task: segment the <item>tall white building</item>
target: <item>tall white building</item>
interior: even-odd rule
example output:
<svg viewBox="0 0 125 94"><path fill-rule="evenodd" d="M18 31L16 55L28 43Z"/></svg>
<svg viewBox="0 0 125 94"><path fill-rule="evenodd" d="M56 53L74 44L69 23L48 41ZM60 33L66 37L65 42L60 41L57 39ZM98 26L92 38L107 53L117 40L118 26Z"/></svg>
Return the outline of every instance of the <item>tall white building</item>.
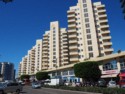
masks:
<svg viewBox="0 0 125 94"><path fill-rule="evenodd" d="M105 6L106 5L101 4L101 2L92 3L92 1L90 0L78 0L78 2L76 6L71 6L67 12L68 22L68 30L65 29L67 28L60 28L59 23L58 21L52 22L50 24L50 30L46 31L43 35L43 39L41 40L37 40L36 44L32 49L28 51L27 58L26 60L22 60L21 65L20 63L21 67L22 73L30 74L30 75L34 74L39 71L50 70L56 69L62 67L66 67L67 65L74 64L78 62L82 62L86 60L92 59L103 56L109 55L113 53L111 38L110 33ZM26 70L22 70L24 66L25 64L26 66ZM63 74L67 74L67 70L63 72L61 73ZM73 69L68 71L70 72L68 73L73 73ZM27 64L23 62L27 60Z"/></svg>
<svg viewBox="0 0 125 94"><path fill-rule="evenodd" d="M111 38L109 28L106 11L105 9L105 5L102 5L101 2L92 3L92 1L90 0L78 0L78 2L76 6L72 6L67 12L68 16L68 33L69 47L70 63L75 63L80 61L84 61L85 59L96 58L96 57L108 55L112 53L113 51L112 46L112 42L110 42Z"/></svg>
<svg viewBox="0 0 125 94"><path fill-rule="evenodd" d="M50 25L50 29L51 30L47 31L46 32L43 36L43 44L42 48L43 52L42 59L43 63L42 61L42 68L43 70L50 69L65 65L69 63L68 54L68 37L67 33L66 28L60 28L59 25L58 21L54 21L56 22L51 22Z"/></svg>

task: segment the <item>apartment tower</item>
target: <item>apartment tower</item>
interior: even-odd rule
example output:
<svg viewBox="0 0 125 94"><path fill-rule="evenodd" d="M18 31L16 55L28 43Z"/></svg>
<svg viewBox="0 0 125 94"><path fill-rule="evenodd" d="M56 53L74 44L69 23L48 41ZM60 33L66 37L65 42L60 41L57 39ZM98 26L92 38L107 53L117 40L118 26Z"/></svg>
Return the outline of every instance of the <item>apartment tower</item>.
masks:
<svg viewBox="0 0 125 94"><path fill-rule="evenodd" d="M110 33L109 28L106 11L105 9L105 5L101 4L101 2L92 3L92 1L90 0L78 0L78 2L76 6L72 6L67 12L68 18L68 33L69 47L69 51L70 63L75 63L81 61L83 61L87 59L94 58L101 56L103 56L111 54L113 52L112 45Z"/></svg>
<svg viewBox="0 0 125 94"><path fill-rule="evenodd" d="M41 53L43 53L42 58L42 69L45 70L59 67L65 65L67 65L69 63L68 52L68 37L67 33L66 28L60 28L59 25L58 21L54 21L56 22L51 22L50 25L50 30L45 32L45 34L43 36L43 43L42 48L43 52Z"/></svg>

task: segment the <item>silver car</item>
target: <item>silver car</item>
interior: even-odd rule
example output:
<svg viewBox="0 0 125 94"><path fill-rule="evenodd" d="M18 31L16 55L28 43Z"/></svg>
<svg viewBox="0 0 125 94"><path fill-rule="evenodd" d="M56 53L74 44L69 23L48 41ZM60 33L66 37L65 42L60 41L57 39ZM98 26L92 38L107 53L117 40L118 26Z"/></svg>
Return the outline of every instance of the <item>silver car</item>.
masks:
<svg viewBox="0 0 125 94"><path fill-rule="evenodd" d="M40 88L41 88L41 84L37 82L33 82L35 83L32 83L32 87L33 89Z"/></svg>
<svg viewBox="0 0 125 94"><path fill-rule="evenodd" d="M110 80L107 86L111 88L117 87L116 82L111 80L111 82Z"/></svg>
<svg viewBox="0 0 125 94"><path fill-rule="evenodd" d="M0 94L11 93L16 92L14 93L19 94L20 92L21 90L22 92L23 87L17 83L7 83L3 82L5 83L0 83Z"/></svg>

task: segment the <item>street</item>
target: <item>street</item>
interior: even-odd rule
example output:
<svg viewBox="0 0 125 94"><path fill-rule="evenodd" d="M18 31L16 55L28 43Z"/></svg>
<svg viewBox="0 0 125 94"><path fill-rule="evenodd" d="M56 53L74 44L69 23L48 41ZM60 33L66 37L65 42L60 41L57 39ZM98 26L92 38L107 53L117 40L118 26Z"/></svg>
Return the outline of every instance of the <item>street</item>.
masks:
<svg viewBox="0 0 125 94"><path fill-rule="evenodd" d="M24 86L23 90L24 91L19 94L95 94L93 93L89 93L81 92L77 91L79 92L75 91L63 90L54 89L46 88L36 89L32 89L31 86ZM96 94L97 94L97 93L96 92Z"/></svg>

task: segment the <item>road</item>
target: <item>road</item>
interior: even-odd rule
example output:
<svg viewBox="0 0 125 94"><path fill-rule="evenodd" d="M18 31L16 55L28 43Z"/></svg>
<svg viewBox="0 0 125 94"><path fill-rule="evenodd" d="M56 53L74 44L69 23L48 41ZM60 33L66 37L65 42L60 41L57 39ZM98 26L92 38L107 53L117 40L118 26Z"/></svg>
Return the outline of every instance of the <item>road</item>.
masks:
<svg viewBox="0 0 125 94"><path fill-rule="evenodd" d="M32 89L31 86L26 86L23 88L23 92L19 93L22 94L95 94L93 93L85 93L81 92L77 91L79 92L75 91L64 90L54 89L46 88L36 89ZM96 92L96 94L97 94L97 93Z"/></svg>

